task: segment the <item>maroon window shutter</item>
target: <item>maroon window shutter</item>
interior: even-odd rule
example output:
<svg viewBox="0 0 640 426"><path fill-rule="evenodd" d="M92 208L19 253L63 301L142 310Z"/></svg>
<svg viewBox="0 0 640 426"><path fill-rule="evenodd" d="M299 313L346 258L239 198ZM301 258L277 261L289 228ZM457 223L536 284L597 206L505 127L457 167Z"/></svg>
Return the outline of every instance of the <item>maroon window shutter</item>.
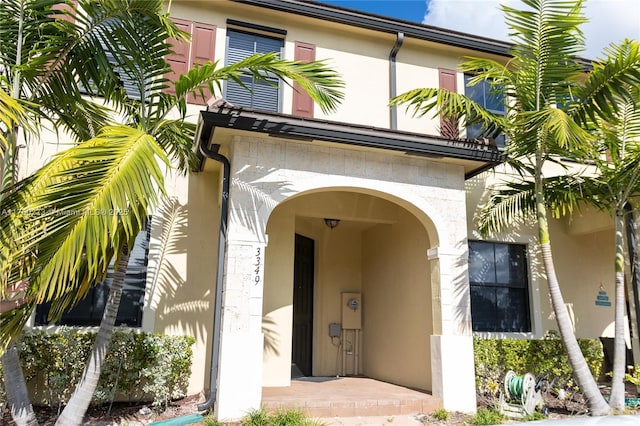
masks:
<svg viewBox="0 0 640 426"><path fill-rule="evenodd" d="M294 93L293 91L292 113L293 115L302 117L311 118L314 116L314 103L310 96L301 88L299 84L295 83L293 85ZM296 41L294 56L295 61L308 62L315 61L315 45Z"/></svg>
<svg viewBox="0 0 640 426"><path fill-rule="evenodd" d="M63 3L60 3L52 5L52 10L56 10L65 11L71 12L71 14L66 14L62 13L53 15L54 19L62 19L72 23L75 21L75 11L67 4ZM77 1L72 1L73 6L77 8Z"/></svg>
<svg viewBox="0 0 640 426"><path fill-rule="evenodd" d="M174 84L180 75L181 74L186 74L189 68L189 58L190 46L188 42L180 41L173 39L169 39L168 42L171 46L172 53L168 54L165 58L172 70L164 76L169 80L165 93L175 94ZM171 18L177 27L181 30L191 34L192 30L192 22L190 21L173 18Z"/></svg>
<svg viewBox="0 0 640 426"><path fill-rule="evenodd" d="M459 138L458 120L454 118L446 118L441 115L440 124L440 130L441 136L453 139ZM457 92L456 77L456 71L454 70L439 68L439 87L442 89L446 89L452 92Z"/></svg>
<svg viewBox="0 0 640 426"><path fill-rule="evenodd" d="M215 42L216 26L207 24L194 22L193 25L193 29L190 56L190 65L203 64L209 61L213 61L215 53ZM201 105L205 105L212 95L208 88L204 88L204 99L199 93L197 96L189 95L186 101Z"/></svg>

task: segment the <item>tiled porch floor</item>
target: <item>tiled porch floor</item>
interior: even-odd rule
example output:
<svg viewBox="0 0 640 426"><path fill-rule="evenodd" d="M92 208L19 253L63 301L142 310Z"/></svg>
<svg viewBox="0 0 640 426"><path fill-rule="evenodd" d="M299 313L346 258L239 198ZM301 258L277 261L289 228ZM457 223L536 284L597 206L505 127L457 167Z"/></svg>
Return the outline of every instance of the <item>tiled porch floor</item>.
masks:
<svg viewBox="0 0 640 426"><path fill-rule="evenodd" d="M262 406L269 411L275 411L282 408L291 409L295 408L300 409L312 417L385 416L431 412L442 406L440 399L426 393L379 381L368 378L356 377L311 377L307 378L292 379L291 387L267 387L262 389Z"/></svg>

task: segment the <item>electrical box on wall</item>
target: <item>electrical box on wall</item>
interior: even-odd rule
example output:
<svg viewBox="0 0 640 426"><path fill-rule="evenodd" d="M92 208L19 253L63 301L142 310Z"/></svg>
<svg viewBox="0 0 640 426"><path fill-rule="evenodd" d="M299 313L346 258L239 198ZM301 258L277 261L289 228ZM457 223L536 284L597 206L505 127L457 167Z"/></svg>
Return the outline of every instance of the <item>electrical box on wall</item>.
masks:
<svg viewBox="0 0 640 426"><path fill-rule="evenodd" d="M342 329L361 329L361 313L362 309L361 302L361 293L342 293Z"/></svg>
<svg viewBox="0 0 640 426"><path fill-rule="evenodd" d="M341 337L342 327L343 326L339 323L330 323L329 326L329 336L332 337Z"/></svg>

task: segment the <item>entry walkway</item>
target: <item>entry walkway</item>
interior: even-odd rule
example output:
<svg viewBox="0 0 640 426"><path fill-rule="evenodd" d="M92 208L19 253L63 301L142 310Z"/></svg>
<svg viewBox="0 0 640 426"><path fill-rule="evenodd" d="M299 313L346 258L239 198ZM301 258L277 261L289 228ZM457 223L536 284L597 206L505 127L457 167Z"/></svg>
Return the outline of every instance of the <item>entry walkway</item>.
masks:
<svg viewBox="0 0 640 426"><path fill-rule="evenodd" d="M292 379L290 387L266 387L262 389L262 406L269 411L275 411L281 409L300 409L311 417L342 417L406 415L431 412L442 406L441 400L427 393L367 378L355 377L307 377L305 378Z"/></svg>

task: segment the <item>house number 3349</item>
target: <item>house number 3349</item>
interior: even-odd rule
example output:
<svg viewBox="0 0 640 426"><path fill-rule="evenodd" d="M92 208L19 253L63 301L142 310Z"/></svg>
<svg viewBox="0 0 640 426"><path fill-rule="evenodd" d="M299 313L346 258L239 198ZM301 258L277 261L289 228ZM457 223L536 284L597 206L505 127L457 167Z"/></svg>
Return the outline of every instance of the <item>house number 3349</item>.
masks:
<svg viewBox="0 0 640 426"><path fill-rule="evenodd" d="M254 281L254 285L258 285L260 281L260 277L261 257L261 248L257 247L256 251L255 260Z"/></svg>

